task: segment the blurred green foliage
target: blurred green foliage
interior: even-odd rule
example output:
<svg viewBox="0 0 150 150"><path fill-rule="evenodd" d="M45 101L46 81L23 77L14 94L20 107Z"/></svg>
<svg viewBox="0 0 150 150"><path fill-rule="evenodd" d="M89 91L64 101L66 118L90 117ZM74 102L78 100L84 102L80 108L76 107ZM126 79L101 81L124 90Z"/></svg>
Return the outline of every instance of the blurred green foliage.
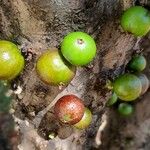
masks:
<svg viewBox="0 0 150 150"><path fill-rule="evenodd" d="M10 104L12 100L12 98L11 93L9 89L10 87L9 83L6 81L1 80L0 83L0 112L8 112L10 108Z"/></svg>

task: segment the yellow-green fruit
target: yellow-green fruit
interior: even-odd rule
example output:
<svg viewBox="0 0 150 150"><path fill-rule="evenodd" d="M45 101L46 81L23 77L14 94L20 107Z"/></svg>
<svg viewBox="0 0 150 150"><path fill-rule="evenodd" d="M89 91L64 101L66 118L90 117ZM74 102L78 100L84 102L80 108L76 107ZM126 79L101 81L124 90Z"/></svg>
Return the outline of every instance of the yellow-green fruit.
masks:
<svg viewBox="0 0 150 150"><path fill-rule="evenodd" d="M0 42L0 80L11 80L15 78L15 77L19 75L19 73L23 70L24 66L24 57L22 56L20 51L16 45L11 42L2 40Z"/></svg>
<svg viewBox="0 0 150 150"><path fill-rule="evenodd" d="M136 99L140 96L142 89L142 85L140 79L136 76L132 74L126 74L119 76L114 82L113 86L114 91L121 100L128 101L132 101Z"/></svg>
<svg viewBox="0 0 150 150"><path fill-rule="evenodd" d="M65 85L69 83L73 78L75 76L76 68L67 62L66 62L57 49L50 49L42 54L39 58L36 65L37 74L38 74L42 81L48 84L53 85L58 85L63 84Z"/></svg>
<svg viewBox="0 0 150 150"><path fill-rule="evenodd" d="M90 124L92 120L92 115L91 111L87 108L85 108L84 114L82 118L79 122L74 125L74 127L75 127L79 129L83 129L87 128Z"/></svg>

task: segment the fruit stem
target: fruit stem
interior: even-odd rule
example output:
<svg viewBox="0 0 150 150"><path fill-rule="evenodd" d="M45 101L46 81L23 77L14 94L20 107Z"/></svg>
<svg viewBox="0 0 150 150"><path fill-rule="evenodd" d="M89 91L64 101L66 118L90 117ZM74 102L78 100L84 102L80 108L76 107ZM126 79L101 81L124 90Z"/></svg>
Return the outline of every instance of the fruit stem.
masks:
<svg viewBox="0 0 150 150"><path fill-rule="evenodd" d="M114 89L113 88L113 84L112 81L108 80L107 79L105 87L110 90Z"/></svg>

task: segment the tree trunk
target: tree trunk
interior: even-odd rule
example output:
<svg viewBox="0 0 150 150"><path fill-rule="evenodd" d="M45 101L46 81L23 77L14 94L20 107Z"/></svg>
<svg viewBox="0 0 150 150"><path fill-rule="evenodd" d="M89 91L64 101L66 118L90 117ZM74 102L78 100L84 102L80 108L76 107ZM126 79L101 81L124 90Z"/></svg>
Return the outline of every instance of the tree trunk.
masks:
<svg viewBox="0 0 150 150"><path fill-rule="evenodd" d="M147 131L142 130L143 121L150 125L150 121L144 115L142 119L137 119L141 112L140 104L143 108L147 107L148 99L146 95L143 101L136 104L137 114L131 118L122 119L112 110L108 110L105 105L111 94L105 87L107 79L112 80L117 76L125 71L125 67L133 53L137 53L141 50L139 46L144 44L148 39L139 43L139 39L137 39L131 35L122 31L120 24L119 19L123 10L135 4L135 0L91 0L42 0L0 0L0 39L11 40L19 45L26 60L26 65L22 74L12 83L13 90L20 89L23 91L17 94L12 106L14 118L19 125L23 138L19 148L25 150L36 149L47 150L45 149L80 150L80 149L87 150L99 148L106 150L117 150L122 149L136 150L143 144L142 138L137 145L136 129L140 130L138 134ZM76 75L72 82L67 87L59 86L61 87L48 86L40 81L36 74L35 67L36 60L42 52L51 47L51 48L55 47L59 48L61 41L66 34L73 31L85 31L95 38L97 45L97 53L96 57L92 63L86 67L78 68ZM92 110L93 116L93 120L91 125L86 131L77 131L70 127L59 124L55 119L53 115L53 106L58 99L58 98L67 93L74 93L83 99L86 106ZM122 134L123 131L130 131L134 132L131 139L134 141L133 148L127 147L125 138L126 134ZM149 2L146 0L144 1L136 1L136 3L149 6ZM53 133L56 134L56 138L48 141L48 136ZM100 125L104 126L104 133L102 136ZM125 129L121 126L125 124L127 129ZM139 124L138 128L134 123ZM105 128L106 121L108 125ZM143 133L145 136L149 133ZM148 51L144 54L148 55ZM141 147L145 150L149 149L145 148Z"/></svg>

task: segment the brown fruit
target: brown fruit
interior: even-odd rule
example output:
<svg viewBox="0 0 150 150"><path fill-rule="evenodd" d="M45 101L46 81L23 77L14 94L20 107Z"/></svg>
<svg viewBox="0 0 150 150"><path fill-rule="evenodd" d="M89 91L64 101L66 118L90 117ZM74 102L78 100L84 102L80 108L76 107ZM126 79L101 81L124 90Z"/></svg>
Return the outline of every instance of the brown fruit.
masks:
<svg viewBox="0 0 150 150"><path fill-rule="evenodd" d="M61 122L72 125L75 124L81 120L84 114L84 110L85 108L83 103L82 100L77 97L78 96L72 95L66 95L62 97L57 101L57 102L54 107L54 112L57 117Z"/></svg>

